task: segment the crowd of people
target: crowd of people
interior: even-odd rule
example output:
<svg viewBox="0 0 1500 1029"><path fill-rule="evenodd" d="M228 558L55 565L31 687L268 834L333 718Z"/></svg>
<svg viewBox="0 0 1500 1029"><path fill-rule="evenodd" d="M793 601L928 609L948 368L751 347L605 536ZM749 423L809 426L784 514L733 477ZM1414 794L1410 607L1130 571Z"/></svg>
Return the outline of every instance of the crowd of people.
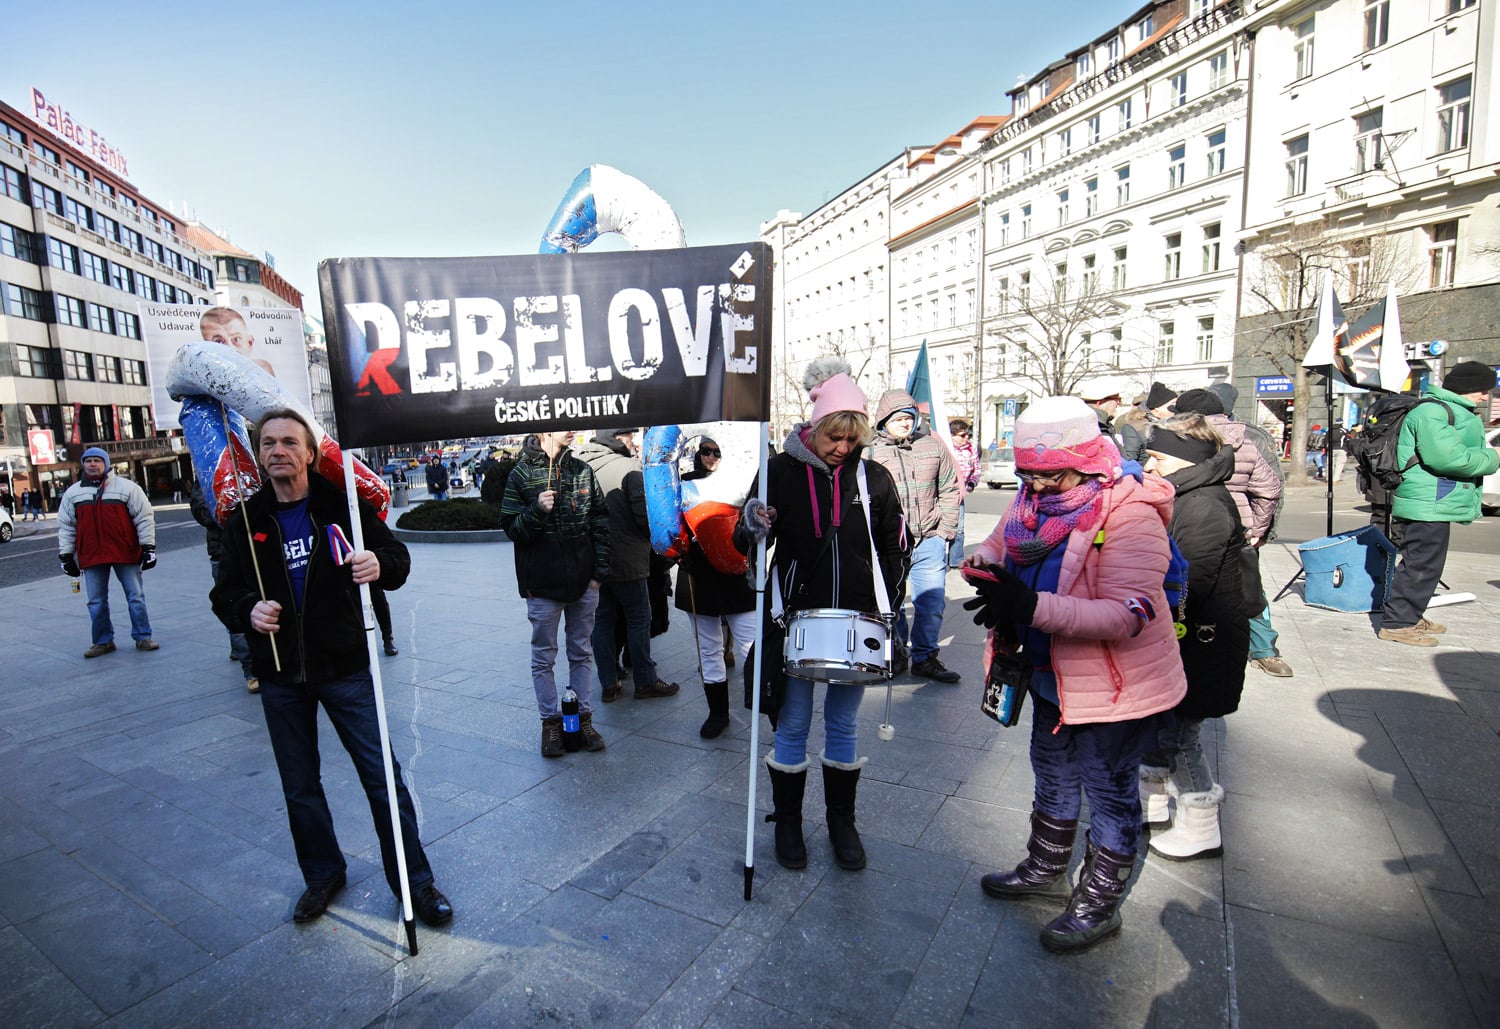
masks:
<svg viewBox="0 0 1500 1029"><path fill-rule="evenodd" d="M1258 555L1274 534L1285 482L1274 445L1262 430L1234 418L1237 391L1225 384L1177 392L1157 383L1127 411L1119 395L1039 398L1016 416L1012 441L1019 491L993 532L966 554L961 531L964 496L979 479L970 423L956 418L942 441L910 392L890 389L872 406L841 358L822 358L806 370L810 416L779 441L740 511L732 542L746 562L728 568L694 539L678 559L674 603L692 627L706 714L699 736L710 740L732 728L728 667L749 664L763 582L767 639L804 616L837 613L889 633L887 673L955 685L964 673L940 661L939 644L952 568L975 589L967 607L987 630L981 676L988 687L1017 691L1030 706L1030 761L1035 781L1025 855L1012 869L983 876L982 891L998 900L1043 899L1063 906L1040 932L1049 950L1080 951L1114 932L1140 853L1180 861L1223 853L1218 811L1225 798L1203 746L1205 722L1237 710L1250 666L1280 678L1294 673L1277 651ZM314 472L314 430L293 410L276 410L255 427L254 448L267 485L220 526L194 490L194 513L208 530L212 602L251 692L260 694L305 887L292 912L298 923L318 919L345 883L345 862L322 787L316 726L319 705L332 721L367 793L389 886L399 896L398 846L418 918L439 926L454 916L422 848L413 802L393 757L401 839L391 825L359 586L369 586L375 609L409 574L411 555L367 503L358 505L364 545L356 550L344 494ZM545 758L607 748L592 716L631 680L635 701L674 696L680 687L659 677L650 638L667 617L666 589L656 589L637 428L621 426L576 443L573 430L545 431L528 437L506 480L499 511L531 629L530 666ZM1445 629L1424 616L1446 553L1449 525L1478 515L1477 479L1500 466L1474 410L1496 386L1493 369L1461 362L1403 430L1401 452L1410 469L1391 503L1403 530L1402 557L1378 637L1424 647ZM822 673L770 650L762 707L775 733L768 754L775 860L788 870L808 867L803 815L814 712L821 692L823 737L817 749L833 863L853 872L867 863L854 816L862 767L858 713L869 680ZM154 518L141 488L112 472L106 452L90 447L58 510L62 570L87 582L93 658L115 650L107 596L112 574L124 586L137 650L155 650L140 575L155 564ZM703 434L693 441L688 482L716 475L725 459L717 440ZM1088 816L1079 871L1070 877L1086 797ZM567 671L561 690L555 673L561 628ZM387 654L396 653L387 609L380 621Z"/></svg>

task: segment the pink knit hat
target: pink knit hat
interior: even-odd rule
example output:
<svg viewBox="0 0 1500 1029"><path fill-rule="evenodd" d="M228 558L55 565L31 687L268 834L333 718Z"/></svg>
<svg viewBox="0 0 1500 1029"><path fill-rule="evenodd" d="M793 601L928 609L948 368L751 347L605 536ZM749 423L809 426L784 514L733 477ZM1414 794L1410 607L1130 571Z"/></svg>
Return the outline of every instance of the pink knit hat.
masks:
<svg viewBox="0 0 1500 1029"><path fill-rule="evenodd" d="M1113 441L1099 432L1097 414L1077 397L1058 396L1040 399L1029 405L1016 419L1012 443L1016 466L1023 471L1052 471L1071 469L1087 475L1102 475L1111 481L1119 475L1121 456Z"/></svg>
<svg viewBox="0 0 1500 1029"><path fill-rule="evenodd" d="M844 411L867 414L868 402L866 396L853 379L847 362L837 357L820 357L811 362L804 376L804 386L808 389L813 405L810 422L814 426L829 414Z"/></svg>

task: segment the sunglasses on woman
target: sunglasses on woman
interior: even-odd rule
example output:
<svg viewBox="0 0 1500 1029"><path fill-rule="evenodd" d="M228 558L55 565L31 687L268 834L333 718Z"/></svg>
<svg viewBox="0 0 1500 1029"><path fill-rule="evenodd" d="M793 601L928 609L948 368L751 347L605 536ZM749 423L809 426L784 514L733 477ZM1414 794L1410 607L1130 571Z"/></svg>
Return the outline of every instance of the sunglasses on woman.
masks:
<svg viewBox="0 0 1500 1029"><path fill-rule="evenodd" d="M699 452L700 456L709 457L721 457L721 450L717 448L708 448L700 448Z"/></svg>

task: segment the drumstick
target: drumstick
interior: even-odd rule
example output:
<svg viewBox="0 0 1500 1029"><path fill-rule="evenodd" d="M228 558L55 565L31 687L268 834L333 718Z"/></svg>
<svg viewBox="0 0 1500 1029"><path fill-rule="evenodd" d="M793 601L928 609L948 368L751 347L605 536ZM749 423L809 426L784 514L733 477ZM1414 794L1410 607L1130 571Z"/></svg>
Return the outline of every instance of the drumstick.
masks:
<svg viewBox="0 0 1500 1029"><path fill-rule="evenodd" d="M267 600L260 569L253 536L245 504L249 497L244 497L237 506L242 512L247 534L247 541L250 551L259 594L262 601ZM233 466L233 439L226 405L220 402L221 412L231 457L231 466ZM279 673L281 669L275 633L267 633L273 654L274 669ZM239 474L237 469L234 473L237 484L243 489L243 484L239 484Z"/></svg>

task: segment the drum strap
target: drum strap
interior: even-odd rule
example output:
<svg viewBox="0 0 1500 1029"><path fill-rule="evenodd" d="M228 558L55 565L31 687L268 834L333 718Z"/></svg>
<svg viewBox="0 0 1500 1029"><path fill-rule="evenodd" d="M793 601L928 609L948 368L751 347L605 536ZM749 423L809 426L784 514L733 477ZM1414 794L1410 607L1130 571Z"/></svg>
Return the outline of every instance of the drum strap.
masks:
<svg viewBox="0 0 1500 1029"><path fill-rule="evenodd" d="M857 470L857 478L860 497L869 535L871 552L871 565L876 596L880 614L887 617L892 614L890 600L881 565L875 545L865 462L861 460Z"/></svg>

